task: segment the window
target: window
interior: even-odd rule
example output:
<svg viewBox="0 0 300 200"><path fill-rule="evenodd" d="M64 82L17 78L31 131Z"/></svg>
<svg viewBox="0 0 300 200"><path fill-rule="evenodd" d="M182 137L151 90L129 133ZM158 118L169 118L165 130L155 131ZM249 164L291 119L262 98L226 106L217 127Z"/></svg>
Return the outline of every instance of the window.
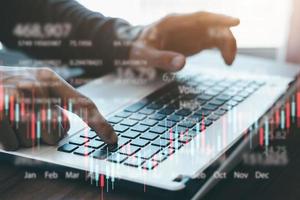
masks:
<svg viewBox="0 0 300 200"><path fill-rule="evenodd" d="M147 24L152 22L169 13L180 12L178 13L198 11L202 10L221 13L238 17L241 19L240 27L232 29L237 38L239 47L280 47L285 44L289 21L290 11L290 0L79 0L83 5L92 10L100 12L107 16L119 17L127 20L133 24Z"/></svg>

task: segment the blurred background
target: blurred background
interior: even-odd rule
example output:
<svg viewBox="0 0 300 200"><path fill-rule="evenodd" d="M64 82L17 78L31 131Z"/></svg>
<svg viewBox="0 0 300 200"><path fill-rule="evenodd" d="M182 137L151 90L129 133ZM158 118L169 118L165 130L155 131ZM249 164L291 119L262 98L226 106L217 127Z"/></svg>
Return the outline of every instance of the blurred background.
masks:
<svg viewBox="0 0 300 200"><path fill-rule="evenodd" d="M240 18L241 22L240 26L233 29L234 33L237 38L240 53L254 54L254 55L272 58L282 59L283 55L280 55L282 51L286 47L289 29L289 23L292 12L292 0L205 0L121 0L77 0L91 10L100 12L107 16L118 17L125 19L134 25L139 24L148 24L170 13L184 13L198 11L210 11L234 16Z"/></svg>
<svg viewBox="0 0 300 200"><path fill-rule="evenodd" d="M186 13L198 11L207 11L224 14L240 18L241 22L239 26L232 29L237 39L238 47L238 53L243 54L271 59L281 62L287 61L300 64L300 58L299 54L300 50L300 0L76 0L89 9L103 14L107 16L122 18L134 25L146 25L155 21L171 13ZM16 60L29 60L23 54L12 52L7 52L0 43L0 65L36 66L41 64L32 64L32 62L16 62ZM70 69L66 70L60 67L55 70L64 77L69 77Z"/></svg>

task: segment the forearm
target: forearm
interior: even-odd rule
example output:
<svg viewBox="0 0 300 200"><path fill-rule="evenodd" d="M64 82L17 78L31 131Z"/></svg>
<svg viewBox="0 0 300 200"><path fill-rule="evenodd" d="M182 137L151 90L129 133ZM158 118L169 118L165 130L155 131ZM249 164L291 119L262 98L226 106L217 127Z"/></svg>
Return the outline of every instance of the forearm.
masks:
<svg viewBox="0 0 300 200"><path fill-rule="evenodd" d="M136 38L139 33L139 28L132 27L127 22L120 19L105 17L99 13L93 12L85 8L75 1L71 0L29 0L25 1L13 0L7 0L6 6L1 6L1 17L0 21L4 24L1 29L0 38L3 44L10 48L21 50L38 58L55 59L60 59L67 63L71 59L93 59L102 60L104 66L111 67L116 59L127 59L130 48L130 43ZM59 46L20 46L20 41L30 39L34 41L38 40L41 41L57 39L52 37L28 38L21 37L13 34L17 24L29 24L36 23L42 27L48 24L69 24L71 28L69 33L63 37L59 38L61 42ZM74 41L88 41L90 45L86 46L74 45Z"/></svg>

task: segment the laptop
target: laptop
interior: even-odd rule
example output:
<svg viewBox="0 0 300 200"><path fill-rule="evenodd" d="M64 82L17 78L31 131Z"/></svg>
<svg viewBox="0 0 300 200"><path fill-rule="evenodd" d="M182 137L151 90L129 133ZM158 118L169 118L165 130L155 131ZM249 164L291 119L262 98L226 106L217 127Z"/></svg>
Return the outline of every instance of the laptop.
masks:
<svg viewBox="0 0 300 200"><path fill-rule="evenodd" d="M204 171L240 139L247 128L258 120L287 90L289 83L293 81L299 70L288 65L280 66L274 62L250 57L238 56L235 65L231 68L223 66L220 57L214 52L188 58L186 67L180 72L173 74L161 74L151 81L137 82L131 78L121 78L116 74L110 74L90 82L78 88L79 91L93 100L98 108L115 130L119 137L118 147L108 151L105 143L82 121L75 114L69 113L70 125L70 130L67 137L60 141L57 146L43 146L15 151L8 151L0 150L3 153L32 159L60 165L90 172L97 179L100 175L104 175L111 180L119 179L169 191L180 191L186 187L186 180L199 178ZM242 69L248 65L249 72Z"/></svg>

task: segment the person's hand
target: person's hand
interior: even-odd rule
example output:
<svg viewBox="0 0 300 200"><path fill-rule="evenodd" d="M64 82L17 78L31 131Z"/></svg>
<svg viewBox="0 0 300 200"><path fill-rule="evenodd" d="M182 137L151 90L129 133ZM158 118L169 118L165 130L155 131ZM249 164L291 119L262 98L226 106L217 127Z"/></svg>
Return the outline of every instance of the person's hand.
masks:
<svg viewBox="0 0 300 200"><path fill-rule="evenodd" d="M185 57L198 53L202 50L215 47L219 48L226 63L229 65L233 63L237 49L236 41L230 29L230 27L239 25L239 19L227 16L205 12L197 12L192 14L187 14L169 15L154 23L144 28L137 40L133 42L130 54L130 60L144 60L147 66L154 67L166 71L179 71L185 64Z"/></svg>
<svg viewBox="0 0 300 200"><path fill-rule="evenodd" d="M117 137L111 125L109 125L99 112L94 103L89 99L81 94L51 70L47 68L18 68L2 67L0 70L1 77L0 90L0 115L1 125L5 126L10 125L12 130L1 130L0 135L0 144L7 150L15 150L21 147L30 147L35 145L39 139L44 143L51 145L55 145L58 141L64 137L69 128L69 122L62 108L66 108L71 101L72 103L72 112L80 116L106 143L111 144L117 143ZM5 106L5 96L9 97L9 103Z"/></svg>

